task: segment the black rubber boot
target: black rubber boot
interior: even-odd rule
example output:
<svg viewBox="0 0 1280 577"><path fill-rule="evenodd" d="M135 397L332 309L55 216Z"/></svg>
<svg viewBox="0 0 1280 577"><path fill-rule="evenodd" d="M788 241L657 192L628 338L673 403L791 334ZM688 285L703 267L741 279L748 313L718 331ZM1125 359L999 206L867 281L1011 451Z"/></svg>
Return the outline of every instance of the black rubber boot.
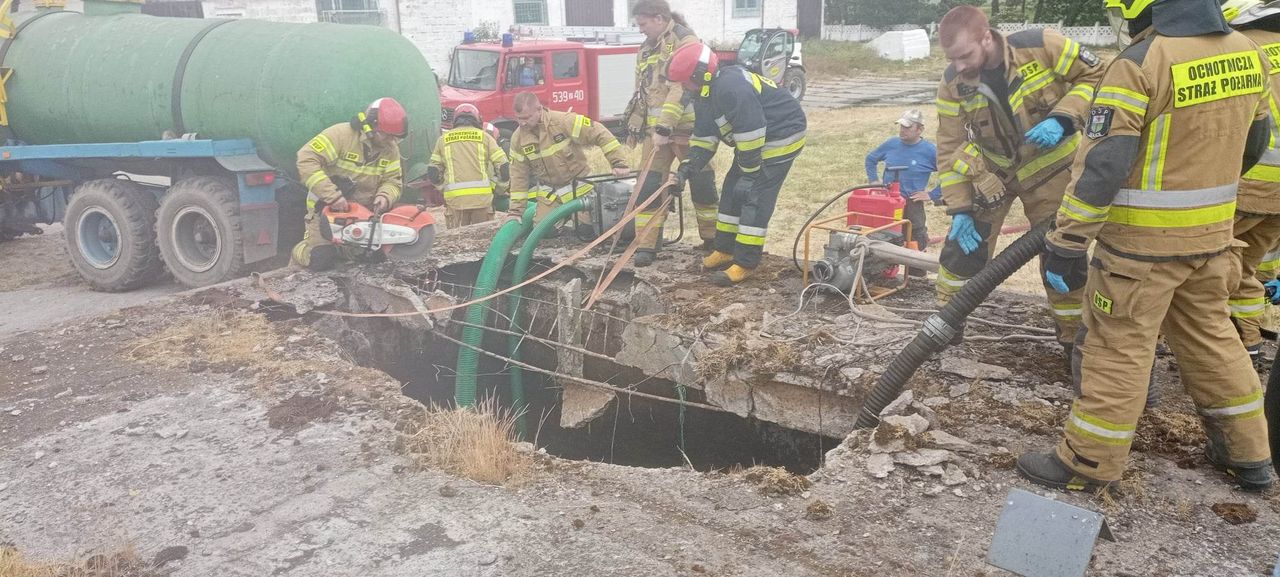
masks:
<svg viewBox="0 0 1280 577"><path fill-rule="evenodd" d="M338 250L336 246L326 244L314 247L311 251L308 266L309 270L317 272L330 270L336 265L338 258Z"/></svg>
<svg viewBox="0 0 1280 577"><path fill-rule="evenodd" d="M645 249L639 249L634 256L634 263L636 267L647 267L653 264L656 258L656 251Z"/></svg>
<svg viewBox="0 0 1280 577"><path fill-rule="evenodd" d="M1275 481L1272 472L1272 467L1269 462L1250 466L1234 466L1229 464L1225 450L1218 448L1218 444L1211 440L1206 446L1205 451L1208 461L1219 470L1234 478L1242 490L1257 492L1263 491L1271 487Z"/></svg>
<svg viewBox="0 0 1280 577"><path fill-rule="evenodd" d="M1262 352L1262 345L1260 342L1259 344L1247 347L1246 348L1253 366L1256 371L1262 373L1270 369L1270 362L1265 357Z"/></svg>
<svg viewBox="0 0 1280 577"><path fill-rule="evenodd" d="M1109 490L1111 482L1097 480L1081 475L1067 468L1052 451L1042 453L1025 453L1017 458L1016 469L1021 475L1036 484L1054 489L1074 491L1086 491Z"/></svg>

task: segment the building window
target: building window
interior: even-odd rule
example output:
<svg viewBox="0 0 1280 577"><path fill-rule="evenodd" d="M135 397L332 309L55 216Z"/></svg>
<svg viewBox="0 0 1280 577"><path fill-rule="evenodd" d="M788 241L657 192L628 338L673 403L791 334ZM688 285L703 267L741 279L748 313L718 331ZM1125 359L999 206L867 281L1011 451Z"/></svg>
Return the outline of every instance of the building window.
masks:
<svg viewBox="0 0 1280 577"><path fill-rule="evenodd" d="M579 56L577 52L558 52L553 54L553 75L556 80L577 78L579 75Z"/></svg>
<svg viewBox="0 0 1280 577"><path fill-rule="evenodd" d="M327 22L347 24L382 25L382 14L379 8L378 0L316 0L318 19L322 22Z"/></svg>
<svg viewBox="0 0 1280 577"><path fill-rule="evenodd" d="M544 25L548 24L546 0L514 0L514 19L516 24L539 25Z"/></svg>
<svg viewBox="0 0 1280 577"><path fill-rule="evenodd" d="M177 17L200 18L204 17L202 5L200 1L181 1L174 0L162 2L149 2L142 5L142 13L155 16L170 17Z"/></svg>
<svg viewBox="0 0 1280 577"><path fill-rule="evenodd" d="M740 18L757 17L761 16L761 8L762 0L733 0L733 18Z"/></svg>

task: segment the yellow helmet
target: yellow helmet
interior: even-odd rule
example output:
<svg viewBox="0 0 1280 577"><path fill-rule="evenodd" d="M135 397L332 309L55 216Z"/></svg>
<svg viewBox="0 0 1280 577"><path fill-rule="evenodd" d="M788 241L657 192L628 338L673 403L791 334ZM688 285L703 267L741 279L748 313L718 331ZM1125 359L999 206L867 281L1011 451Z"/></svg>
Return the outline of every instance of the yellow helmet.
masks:
<svg viewBox="0 0 1280 577"><path fill-rule="evenodd" d="M1271 15L1280 14L1280 5L1276 2L1266 3L1261 0L1227 0L1222 6L1224 18L1231 26L1241 26Z"/></svg>
<svg viewBox="0 0 1280 577"><path fill-rule="evenodd" d="M1159 0L1105 0L1105 8L1119 14L1124 20L1131 20L1136 18L1145 10Z"/></svg>

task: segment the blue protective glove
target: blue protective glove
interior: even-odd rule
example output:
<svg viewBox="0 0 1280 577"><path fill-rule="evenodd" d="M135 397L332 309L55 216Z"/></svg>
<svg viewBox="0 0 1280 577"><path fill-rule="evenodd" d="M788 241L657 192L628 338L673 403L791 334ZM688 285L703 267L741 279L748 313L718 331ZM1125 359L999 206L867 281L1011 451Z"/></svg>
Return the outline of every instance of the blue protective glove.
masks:
<svg viewBox="0 0 1280 577"><path fill-rule="evenodd" d="M1048 271L1046 271L1045 276L1047 282L1056 292L1064 294L1069 293L1070 290L1064 278L1060 274Z"/></svg>
<svg viewBox="0 0 1280 577"><path fill-rule="evenodd" d="M1083 254L1072 257L1061 256L1052 250L1046 250L1043 256L1043 268L1045 272L1045 282L1057 292L1065 294L1085 286L1088 276L1088 257Z"/></svg>
<svg viewBox="0 0 1280 577"><path fill-rule="evenodd" d="M965 255L973 253L978 247L982 241L982 237L976 231L974 219L969 213L960 213L953 216L950 230L947 236L948 240L956 241Z"/></svg>
<svg viewBox="0 0 1280 577"><path fill-rule="evenodd" d="M1058 145L1064 135L1065 130L1061 122L1051 117L1042 121L1025 134L1026 141L1041 148L1050 148Z"/></svg>
<svg viewBox="0 0 1280 577"><path fill-rule="evenodd" d="M1264 283L1264 287L1265 295L1271 304L1276 305L1280 305L1280 279L1274 279Z"/></svg>

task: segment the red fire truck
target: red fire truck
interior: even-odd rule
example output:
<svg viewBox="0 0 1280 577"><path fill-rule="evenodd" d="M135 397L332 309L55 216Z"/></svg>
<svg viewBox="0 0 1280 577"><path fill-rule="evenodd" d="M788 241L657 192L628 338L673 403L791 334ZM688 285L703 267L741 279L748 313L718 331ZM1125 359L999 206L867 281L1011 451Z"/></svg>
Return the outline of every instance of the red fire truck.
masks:
<svg viewBox="0 0 1280 577"><path fill-rule="evenodd" d="M465 43L454 49L448 77L441 89L442 119L444 127L452 126L453 110L462 103L470 103L476 106L484 118L499 128L505 141L516 127L513 110L514 99L520 92L533 92L550 109L582 113L611 127L618 125L635 89L634 74L638 44L600 44L561 40L521 40L498 43Z"/></svg>
<svg viewBox="0 0 1280 577"><path fill-rule="evenodd" d="M441 88L442 126L451 127L454 108L464 103L474 104L485 119L500 129L504 148L516 125L513 108L515 96L522 92L533 92L550 109L582 113L621 133L621 118L635 90L635 63L640 44L627 44L544 39L516 39L506 34L502 42L463 42L452 53L449 73ZM723 64L739 63L773 80L802 99L805 88L805 75L795 30L775 29L749 30L738 50L717 51Z"/></svg>

